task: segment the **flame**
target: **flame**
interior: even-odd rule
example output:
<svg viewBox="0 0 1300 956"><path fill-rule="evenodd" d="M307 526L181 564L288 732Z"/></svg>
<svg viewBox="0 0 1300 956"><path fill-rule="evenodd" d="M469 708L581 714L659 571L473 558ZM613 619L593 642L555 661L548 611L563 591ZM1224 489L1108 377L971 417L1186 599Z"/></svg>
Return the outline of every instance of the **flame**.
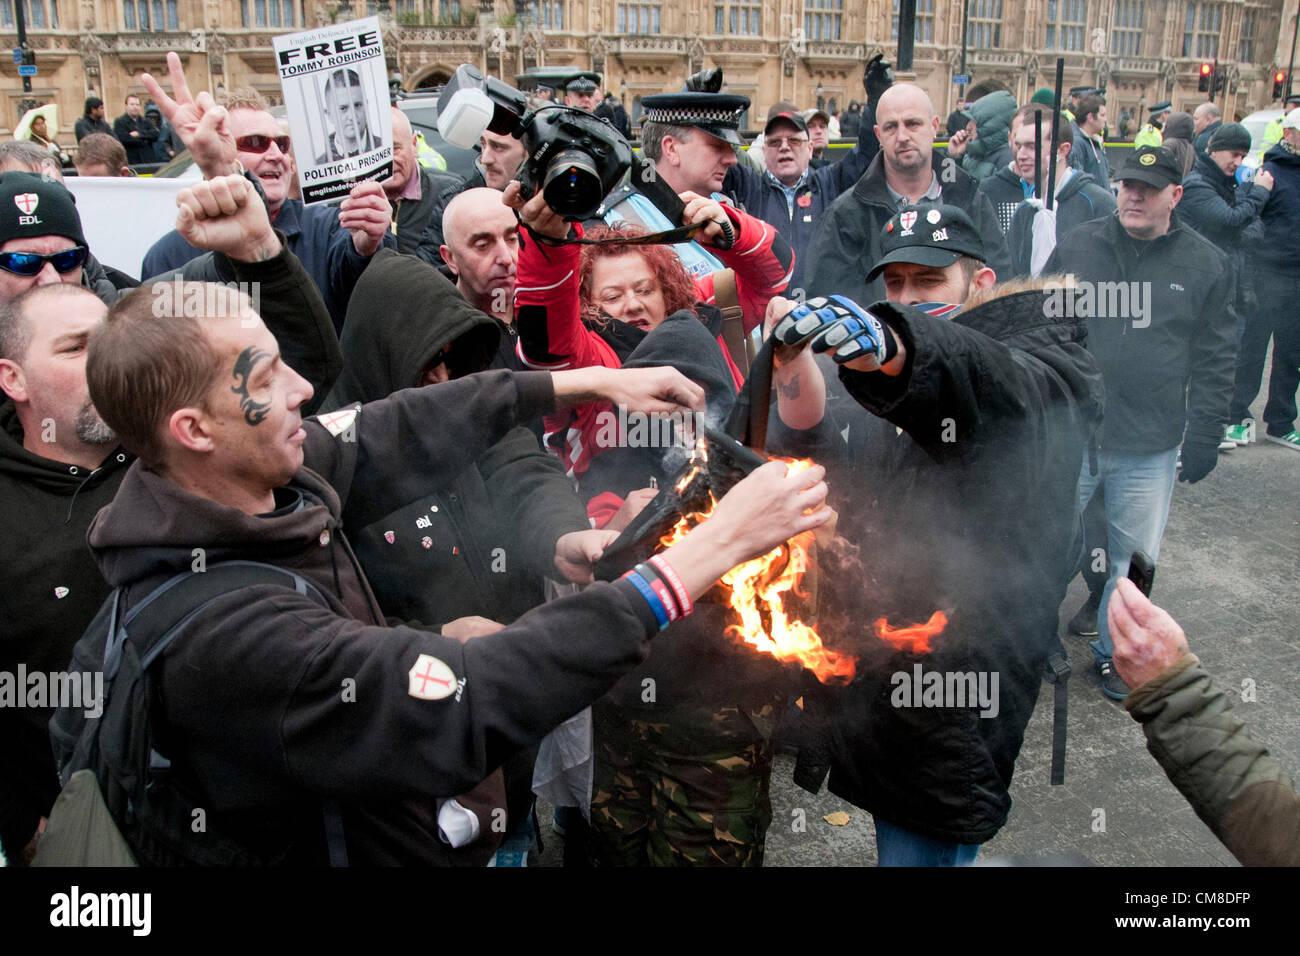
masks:
<svg viewBox="0 0 1300 956"><path fill-rule="evenodd" d="M779 661L800 663L824 683L851 681L855 674L857 658L826 648L816 629L793 617L786 605L787 594L806 599L807 593L799 587L810 564L809 551L816 537L812 531L805 531L759 557L735 567L721 578L721 584L728 592L728 603L741 622L727 626L727 631L759 652L770 654ZM926 623L893 628L883 617L874 622L875 635L898 649L927 654L931 649L930 640L945 628L949 620L943 611L935 611ZM708 518L717 506L717 499L710 493L707 509L682 516L660 542L665 548L681 540L691 529ZM697 442L691 470L674 486L681 494L708 463L704 438ZM792 474L813 466L811 459L782 459Z"/></svg>
<svg viewBox="0 0 1300 956"><path fill-rule="evenodd" d="M944 611L935 611L926 623L907 626L893 627L883 617L875 621L873 625L877 636L897 649L920 653L929 653L931 649L930 640L946 627L948 619Z"/></svg>
<svg viewBox="0 0 1300 956"><path fill-rule="evenodd" d="M815 629L792 616L786 605L786 595L806 597L799 585L809 566L808 552L815 535L809 530L761 556L741 564L722 577L721 583L729 592L728 604L740 618L740 623L729 625L728 631L745 643L784 662L796 662L809 669L825 684L835 680L847 682L855 675L856 658L826 648ZM718 502L711 494L707 510L686 515L660 540L667 547L680 540L688 531L711 515ZM783 459L793 472L813 466L812 461ZM679 493L688 485L700 469L697 463L677 486Z"/></svg>

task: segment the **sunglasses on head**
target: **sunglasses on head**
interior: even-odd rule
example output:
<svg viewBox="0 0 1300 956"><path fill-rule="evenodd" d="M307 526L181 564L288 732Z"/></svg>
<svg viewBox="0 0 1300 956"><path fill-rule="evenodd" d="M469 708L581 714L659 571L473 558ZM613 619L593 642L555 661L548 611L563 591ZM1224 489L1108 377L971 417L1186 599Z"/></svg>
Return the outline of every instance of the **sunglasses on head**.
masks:
<svg viewBox="0 0 1300 956"><path fill-rule="evenodd" d="M290 138L287 134L271 137L259 134L255 134L236 138L235 144L238 151L259 154L265 153L270 147L273 142L282 153L288 153L290 146Z"/></svg>
<svg viewBox="0 0 1300 956"><path fill-rule="evenodd" d="M33 277L41 272L46 262L52 264L57 272L65 274L83 265L88 255L87 247L79 245L51 254L43 254L28 252L0 252L0 269L24 277Z"/></svg>

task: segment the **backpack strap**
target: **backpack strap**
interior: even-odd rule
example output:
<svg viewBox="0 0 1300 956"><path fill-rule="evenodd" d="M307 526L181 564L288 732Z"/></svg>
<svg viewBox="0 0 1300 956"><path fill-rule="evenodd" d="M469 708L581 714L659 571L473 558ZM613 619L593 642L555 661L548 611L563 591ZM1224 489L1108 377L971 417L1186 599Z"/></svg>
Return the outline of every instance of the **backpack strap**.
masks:
<svg viewBox="0 0 1300 956"><path fill-rule="evenodd" d="M210 564L204 571L181 572L153 589L127 613L120 626L111 628L105 662L106 677L110 679L120 661L123 642L130 640L139 658L141 673L146 672L193 619L215 602L235 591L248 587L271 584L288 588L333 611L331 603L323 592L303 576L283 568L261 562L234 560ZM322 805L330 866L348 866L348 858L341 810L333 799L324 799ZM151 746L148 767L152 777L170 771L170 761ZM113 621L115 625L120 611L120 589L114 593Z"/></svg>
<svg viewBox="0 0 1300 956"><path fill-rule="evenodd" d="M733 361L744 377L748 376L751 359L750 353L746 346L747 339L743 327L743 311L740 304L735 272L729 268L713 273L714 303L723 314L722 336Z"/></svg>

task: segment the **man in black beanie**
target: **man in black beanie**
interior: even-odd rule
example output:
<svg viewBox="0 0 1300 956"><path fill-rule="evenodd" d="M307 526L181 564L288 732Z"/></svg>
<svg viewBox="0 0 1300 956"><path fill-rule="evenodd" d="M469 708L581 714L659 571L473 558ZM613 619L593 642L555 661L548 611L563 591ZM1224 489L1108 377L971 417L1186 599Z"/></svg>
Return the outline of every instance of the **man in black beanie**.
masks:
<svg viewBox="0 0 1300 956"><path fill-rule="evenodd" d="M114 136L113 127L104 120L105 110L102 99L93 95L86 98L84 106L84 115L76 121L74 128L76 139L79 144L86 135L93 133L103 133Z"/></svg>
<svg viewBox="0 0 1300 956"><path fill-rule="evenodd" d="M88 253L80 219L71 193L61 184L32 173L8 172L0 174L0 305L4 305L23 292L38 285L60 282L81 284L83 267Z"/></svg>

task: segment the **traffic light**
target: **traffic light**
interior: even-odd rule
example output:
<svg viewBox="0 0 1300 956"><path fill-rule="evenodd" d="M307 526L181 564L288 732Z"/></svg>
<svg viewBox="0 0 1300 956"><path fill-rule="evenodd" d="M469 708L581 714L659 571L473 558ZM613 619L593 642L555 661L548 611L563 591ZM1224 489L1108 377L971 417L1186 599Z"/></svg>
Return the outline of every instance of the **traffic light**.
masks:
<svg viewBox="0 0 1300 956"><path fill-rule="evenodd" d="M1274 75L1273 82L1273 90L1272 99L1283 99L1286 76L1285 71L1279 71Z"/></svg>
<svg viewBox="0 0 1300 956"><path fill-rule="evenodd" d="M1199 71L1198 92L1209 92L1213 68L1210 63L1201 63Z"/></svg>

